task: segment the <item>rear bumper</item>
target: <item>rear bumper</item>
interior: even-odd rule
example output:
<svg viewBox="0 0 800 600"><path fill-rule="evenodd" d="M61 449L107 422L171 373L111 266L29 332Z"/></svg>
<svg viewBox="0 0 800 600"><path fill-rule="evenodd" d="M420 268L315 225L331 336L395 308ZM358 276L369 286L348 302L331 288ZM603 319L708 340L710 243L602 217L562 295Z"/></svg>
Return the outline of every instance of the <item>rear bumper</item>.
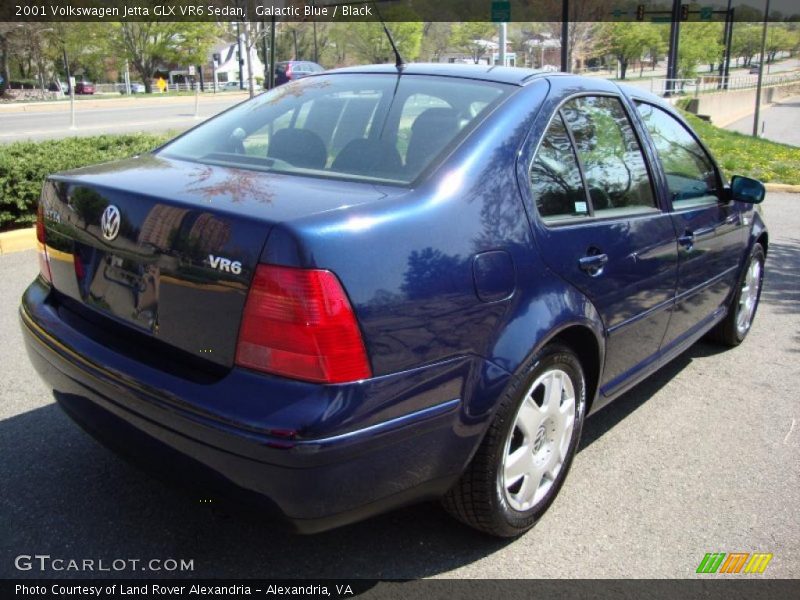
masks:
<svg viewBox="0 0 800 600"><path fill-rule="evenodd" d="M53 388L56 400L73 420L104 444L155 471L165 471L172 480L178 476L205 498L228 493L273 510L299 532L310 533L346 524L408 503L440 496L452 485L469 459L483 431L483 419L465 419L460 395L470 374L482 362L466 357L408 372L340 386L315 386L235 369L215 383L195 383L158 370L105 347L83 334L49 297L49 288L37 279L24 295L20 315L28 356L41 377Z"/></svg>

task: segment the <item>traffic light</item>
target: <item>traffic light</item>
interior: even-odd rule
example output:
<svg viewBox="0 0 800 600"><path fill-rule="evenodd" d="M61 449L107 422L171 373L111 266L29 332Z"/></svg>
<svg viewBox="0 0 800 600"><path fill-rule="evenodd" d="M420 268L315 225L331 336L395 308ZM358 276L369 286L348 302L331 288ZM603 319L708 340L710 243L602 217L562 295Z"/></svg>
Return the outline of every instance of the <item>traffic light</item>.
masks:
<svg viewBox="0 0 800 600"><path fill-rule="evenodd" d="M637 4L636 15L636 20L639 21L643 21L645 17L645 5L643 4L639 4L638 6Z"/></svg>
<svg viewBox="0 0 800 600"><path fill-rule="evenodd" d="M680 19L682 21L687 21L689 17L689 5L687 4L681 4Z"/></svg>

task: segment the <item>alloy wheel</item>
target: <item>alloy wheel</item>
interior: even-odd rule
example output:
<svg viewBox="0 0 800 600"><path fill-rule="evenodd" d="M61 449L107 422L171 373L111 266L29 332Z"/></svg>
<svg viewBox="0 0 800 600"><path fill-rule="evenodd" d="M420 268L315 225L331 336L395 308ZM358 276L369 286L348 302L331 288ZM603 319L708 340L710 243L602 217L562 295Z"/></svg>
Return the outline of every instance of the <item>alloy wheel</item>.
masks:
<svg viewBox="0 0 800 600"><path fill-rule="evenodd" d="M499 477L499 484L509 506L518 511L528 511L542 501L552 487L568 456L576 415L576 401L575 386L567 373L559 369L551 369L540 375L529 388L520 406L506 440Z"/></svg>
<svg viewBox="0 0 800 600"><path fill-rule="evenodd" d="M760 291L762 266L760 260L752 259L748 269L739 296L739 303L736 321L737 330L740 336L744 335L750 327L757 305Z"/></svg>

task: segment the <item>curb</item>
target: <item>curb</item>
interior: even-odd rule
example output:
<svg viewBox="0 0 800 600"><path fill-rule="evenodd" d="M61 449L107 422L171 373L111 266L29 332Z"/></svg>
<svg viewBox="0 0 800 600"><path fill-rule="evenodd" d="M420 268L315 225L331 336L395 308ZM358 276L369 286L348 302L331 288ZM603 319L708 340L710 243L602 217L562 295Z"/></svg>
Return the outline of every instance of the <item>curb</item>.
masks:
<svg viewBox="0 0 800 600"><path fill-rule="evenodd" d="M35 226L27 229L16 230L0 233L0 255L27 250L35 249L37 241L35 230Z"/></svg>
<svg viewBox="0 0 800 600"><path fill-rule="evenodd" d="M765 189L769 192L781 192L796 193L800 193L800 185L796 185L776 183L765 183Z"/></svg>

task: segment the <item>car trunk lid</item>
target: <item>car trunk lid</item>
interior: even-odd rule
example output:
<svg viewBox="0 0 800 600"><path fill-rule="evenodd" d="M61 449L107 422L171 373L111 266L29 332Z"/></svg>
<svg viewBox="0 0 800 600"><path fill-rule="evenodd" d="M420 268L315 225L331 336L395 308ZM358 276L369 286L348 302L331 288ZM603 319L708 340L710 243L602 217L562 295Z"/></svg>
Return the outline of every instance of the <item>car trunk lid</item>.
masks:
<svg viewBox="0 0 800 600"><path fill-rule="evenodd" d="M67 302L83 311L112 320L113 325L160 341L167 347L228 367L233 365L240 322L251 279L272 226L278 222L379 198L384 195L371 185L358 185L190 163L149 155L48 177L43 189L42 200L53 287Z"/></svg>

